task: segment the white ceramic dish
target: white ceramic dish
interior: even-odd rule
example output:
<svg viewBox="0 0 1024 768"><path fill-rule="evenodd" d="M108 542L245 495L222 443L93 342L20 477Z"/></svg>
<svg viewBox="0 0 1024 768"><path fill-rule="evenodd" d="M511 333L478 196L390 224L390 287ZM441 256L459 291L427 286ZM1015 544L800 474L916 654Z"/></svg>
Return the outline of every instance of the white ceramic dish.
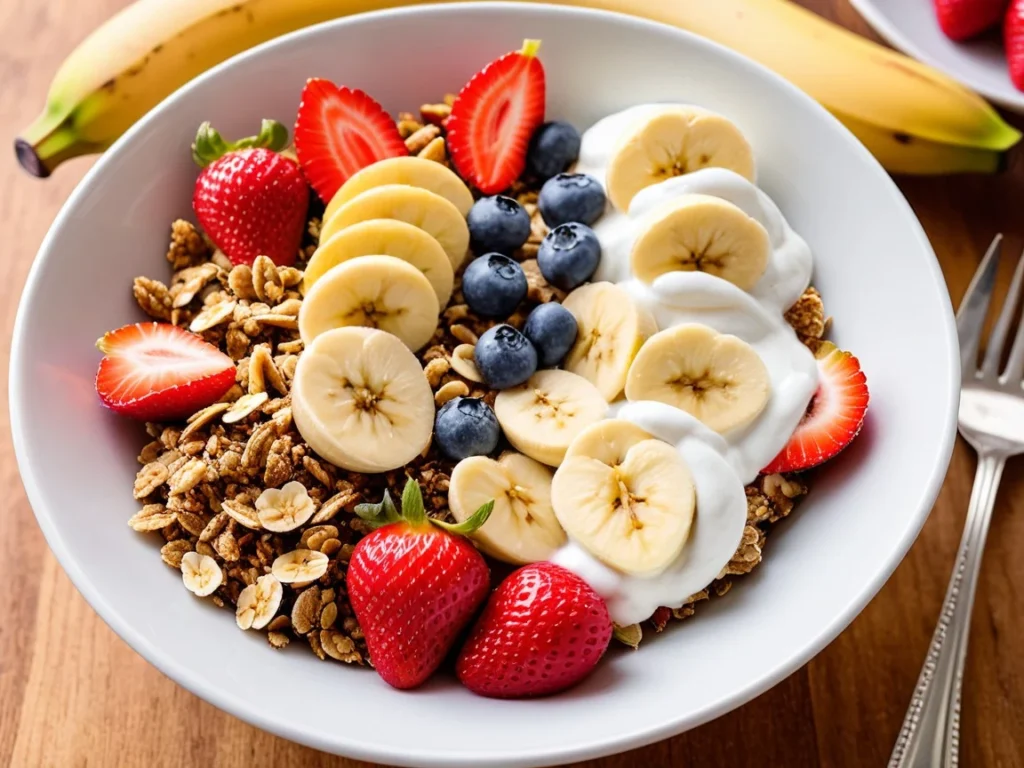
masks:
<svg viewBox="0 0 1024 768"><path fill-rule="evenodd" d="M576 760L639 746L705 722L756 696L801 666L847 625L882 585L916 537L940 486L951 453L959 376L950 302L930 246L908 205L880 166L835 119L797 89L735 53L683 32L622 16L530 5L479 4L397 10L342 20L282 38L227 63L182 89L133 128L92 170L64 207L43 244L22 298L13 343L10 392L13 434L25 487L50 546L84 596L121 637L162 671L200 696L261 728L324 750L390 764L425 766L528 766ZM132 532L125 522L137 509L130 493L142 429L103 410L93 392L97 336L140 316L128 286L136 274L160 275L170 220L189 215L194 169L188 150L196 125L209 118L227 135L246 135L262 116L292 122L303 81L314 74L365 88L395 113L457 88L482 64L529 36L543 36L550 116L568 118L581 127L629 104L658 100L693 101L732 117L754 144L762 185L815 250L817 283L835 320L835 340L859 355L872 387L870 421L854 447L816 476L811 496L771 538L766 563L723 599L701 607L698 616L645 643L638 653L614 651L586 683L566 695L536 702L478 699L443 676L416 693L393 692L373 672L319 662L304 648L274 653L261 634L239 632L231 615L189 595L175 573L158 562L157 541Z"/></svg>
<svg viewBox="0 0 1024 768"><path fill-rule="evenodd" d="M999 34L967 42L955 42L946 37L940 28L935 16L932 0L849 0L854 7L881 37L903 52L940 70L993 102L1010 110L1024 113L1024 94L1015 87L1009 77L1005 52Z"/></svg>

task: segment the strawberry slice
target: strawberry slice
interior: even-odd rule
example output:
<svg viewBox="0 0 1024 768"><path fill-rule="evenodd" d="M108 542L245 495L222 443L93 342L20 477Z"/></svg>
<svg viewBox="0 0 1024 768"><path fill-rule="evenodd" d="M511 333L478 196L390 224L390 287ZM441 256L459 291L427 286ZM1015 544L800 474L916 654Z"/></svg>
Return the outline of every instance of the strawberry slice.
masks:
<svg viewBox="0 0 1024 768"><path fill-rule="evenodd" d="M869 401L869 393L865 376L856 357L825 341L816 354L819 372L819 385L806 413L788 443L774 460L762 470L763 474L809 469L831 459L850 443L861 429Z"/></svg>
<svg viewBox="0 0 1024 768"><path fill-rule="evenodd" d="M484 194L495 194L508 188L523 172L530 138L544 120L546 87L544 67L536 56L541 41L527 40L520 51L511 52L491 62L469 80L459 93L447 122L447 144L450 156L458 172Z"/></svg>
<svg viewBox="0 0 1024 768"><path fill-rule="evenodd" d="M145 421L168 421L182 419L219 400L235 382L235 364L228 356L196 335L170 323L135 323L107 333L96 344L106 356L100 364L96 379L96 389L104 405L120 414Z"/></svg>
<svg viewBox="0 0 1024 768"><path fill-rule="evenodd" d="M328 203L345 181L358 171L380 160L409 154L393 120L378 102L361 90L336 86L328 80L313 78L308 80L303 90L294 132L294 143L300 165L308 181L324 202Z"/></svg>

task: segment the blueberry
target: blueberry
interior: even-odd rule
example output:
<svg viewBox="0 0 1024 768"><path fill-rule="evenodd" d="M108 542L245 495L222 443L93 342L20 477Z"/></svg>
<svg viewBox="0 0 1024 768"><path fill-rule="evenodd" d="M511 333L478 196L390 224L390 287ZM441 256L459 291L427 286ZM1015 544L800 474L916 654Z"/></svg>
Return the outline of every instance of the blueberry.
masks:
<svg viewBox="0 0 1024 768"><path fill-rule="evenodd" d="M594 177L584 174L560 173L544 183L538 196L538 206L544 220L551 228L567 222L580 222L589 225L595 222L604 212L606 203L606 195L600 184Z"/></svg>
<svg viewBox="0 0 1024 768"><path fill-rule="evenodd" d="M508 317L525 297L528 289L527 279L520 265L510 258L499 253L489 253L473 260L465 270L462 281L462 287L465 300L470 309L481 315L491 317Z"/></svg>
<svg viewBox="0 0 1024 768"><path fill-rule="evenodd" d="M442 452L453 460L461 460L473 456L489 454L495 450L499 442L500 430L496 415L490 406L483 399L466 397L457 397L443 405L437 414L435 422L435 438Z"/></svg>
<svg viewBox="0 0 1024 768"><path fill-rule="evenodd" d="M523 329L523 333L536 349L541 366L548 367L558 365L575 342L578 329L575 317L559 303L545 303L535 308L530 314Z"/></svg>
<svg viewBox="0 0 1024 768"><path fill-rule="evenodd" d="M581 144L580 134L571 124L561 121L546 122L536 130L531 140L527 157L527 168L540 179L547 179L566 170L578 157Z"/></svg>
<svg viewBox="0 0 1024 768"><path fill-rule="evenodd" d="M556 227L549 232L540 244L537 256L538 265L543 276L551 284L565 291L570 291L590 279L596 270L601 257L601 246L593 230L585 225L577 223L568 223Z"/></svg>
<svg viewBox="0 0 1024 768"><path fill-rule="evenodd" d="M495 389L507 389L523 383L536 371L538 363L537 353L531 342L518 330L508 324L500 324L486 331L479 339L475 347L474 357L477 368L488 385Z"/></svg>
<svg viewBox="0 0 1024 768"><path fill-rule="evenodd" d="M478 254L496 252L510 254L523 245L529 237L531 229L530 215L515 200L502 196L494 196L480 199L474 203L467 217L472 249Z"/></svg>

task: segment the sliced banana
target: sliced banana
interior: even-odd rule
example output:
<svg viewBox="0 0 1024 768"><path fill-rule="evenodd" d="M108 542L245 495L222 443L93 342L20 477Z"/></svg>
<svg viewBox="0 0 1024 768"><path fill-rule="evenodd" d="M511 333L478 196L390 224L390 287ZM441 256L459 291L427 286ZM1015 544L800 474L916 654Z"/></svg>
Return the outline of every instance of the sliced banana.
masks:
<svg viewBox="0 0 1024 768"><path fill-rule="evenodd" d="M398 184L389 184L367 190L342 205L330 219L325 219L320 235L320 241L326 243L335 233L360 222L375 219L396 219L419 227L435 238L445 251L454 269L458 268L464 260L469 246L469 233L465 218L458 208L447 199L431 191L417 187Z"/></svg>
<svg viewBox="0 0 1024 768"><path fill-rule="evenodd" d="M696 505L695 486L688 466L677 450L624 420L610 419L591 426L577 436L552 481L552 503L558 520L569 535L593 555L611 567L630 575L651 576L663 571L678 557L688 537Z"/></svg>
<svg viewBox="0 0 1024 768"><path fill-rule="evenodd" d="M423 273L407 262L392 256L362 256L342 263L332 268L318 280L302 302L298 320L300 336L307 345L320 334L335 328L351 326L378 328L395 335L414 351L426 344L438 326L439 304L432 286Z"/></svg>
<svg viewBox="0 0 1024 768"><path fill-rule="evenodd" d="M654 319L648 312L637 305L626 291L612 283L603 282L584 285L570 293L563 302L563 306L573 314L578 326L577 340L563 361L564 369L582 376L595 385L608 402L615 400L622 391L630 365L644 341L657 331Z"/></svg>
<svg viewBox="0 0 1024 768"><path fill-rule="evenodd" d="M608 410L608 404L601 392L585 378L565 370L553 369L539 371L521 386L501 391L496 398L494 410L505 436L514 447L531 458L551 466L558 466L574 437L586 427L604 418Z"/></svg>
<svg viewBox="0 0 1024 768"><path fill-rule="evenodd" d="M423 230L405 222L393 219L375 219L356 224L338 232L317 248L305 269L302 286L304 292L308 292L323 275L338 264L363 256L372 255L392 256L407 262L421 271L431 284L441 307L446 306L451 296L454 279L454 272L450 261L440 244Z"/></svg>
<svg viewBox="0 0 1024 768"><path fill-rule="evenodd" d="M640 190L664 180L708 167L719 167L731 170L753 182L755 169L752 149L739 129L728 119L707 110L686 106L668 106L661 110L641 116L626 130L617 143L607 170L606 185L609 198L618 209L625 212L633 198Z"/></svg>
<svg viewBox="0 0 1024 768"><path fill-rule="evenodd" d="M359 327L348 327L330 330L316 337L299 358L292 384L292 413L296 427L308 444L323 458L346 470L370 473L384 472L404 466L421 453L430 442L435 412L432 392L419 361L399 338L383 331Z"/></svg>
<svg viewBox="0 0 1024 768"><path fill-rule="evenodd" d="M662 274L674 271L701 271L729 281L745 291L751 290L765 272L771 251L770 236L760 223L733 204L720 198L701 194L685 194L653 212L646 221L647 225L635 242L631 251L630 264L633 274L642 281L651 283Z"/></svg>
<svg viewBox="0 0 1024 768"><path fill-rule="evenodd" d="M474 202L471 192L459 176L441 163L414 156L400 156L379 161L361 170L349 178L336 193L326 208L323 218L326 222L346 203L369 189L392 184L400 184L422 188L438 194L453 203L463 216L467 215Z"/></svg>
<svg viewBox="0 0 1024 768"><path fill-rule="evenodd" d="M630 368L625 388L626 397L631 401L652 400L668 404L686 411L715 431L723 433L746 425L759 415L767 403L771 387L768 372L758 353L746 342L734 336L720 333L707 326L699 324L682 324L655 334L642 348Z"/></svg>
<svg viewBox="0 0 1024 768"><path fill-rule="evenodd" d="M482 550L493 557L514 564L525 564L548 559L567 539L555 516L551 504L551 470L530 458L516 452L506 452L496 461L482 455L465 459L457 464L451 475L449 487L449 504L454 517L460 522L469 518L480 506L493 499L495 503L493 511L485 524L472 535Z"/></svg>

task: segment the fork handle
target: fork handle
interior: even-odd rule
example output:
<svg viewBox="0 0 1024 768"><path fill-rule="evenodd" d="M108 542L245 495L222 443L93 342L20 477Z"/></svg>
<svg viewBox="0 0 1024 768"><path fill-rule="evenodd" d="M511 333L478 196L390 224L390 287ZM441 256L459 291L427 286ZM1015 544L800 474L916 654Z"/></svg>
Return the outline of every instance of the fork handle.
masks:
<svg viewBox="0 0 1024 768"><path fill-rule="evenodd" d="M888 768L957 768L958 760L961 689L975 589L985 541L1005 460L1005 456L986 454L980 455L964 531L941 613L898 738L890 757Z"/></svg>

